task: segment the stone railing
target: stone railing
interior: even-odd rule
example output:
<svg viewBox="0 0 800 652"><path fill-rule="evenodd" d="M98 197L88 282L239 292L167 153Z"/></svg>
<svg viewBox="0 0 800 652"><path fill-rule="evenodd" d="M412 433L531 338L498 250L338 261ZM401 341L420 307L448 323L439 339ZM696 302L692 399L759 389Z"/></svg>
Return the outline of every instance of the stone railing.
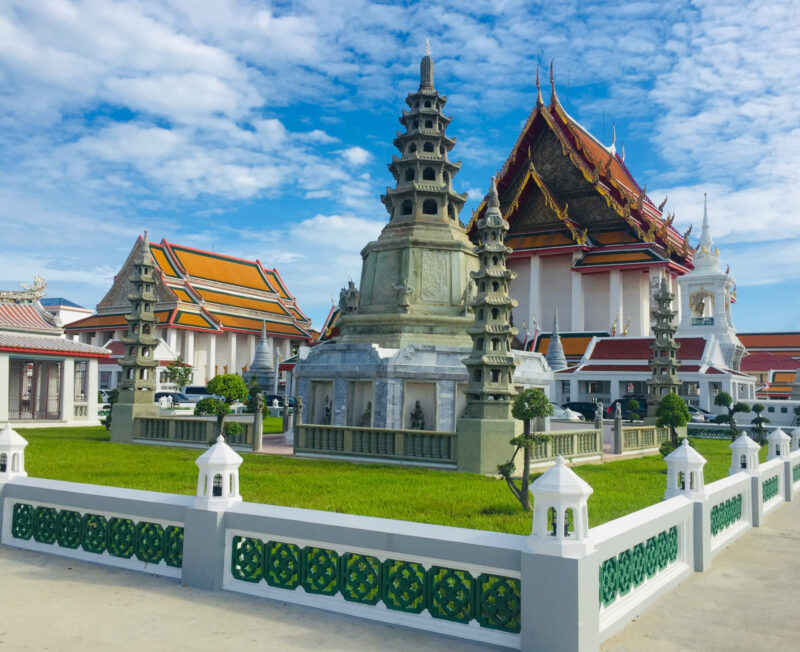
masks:
<svg viewBox="0 0 800 652"><path fill-rule="evenodd" d="M89 407L88 402L77 402L77 401L73 403L73 418L83 420L88 419L89 413Z"/></svg>
<svg viewBox="0 0 800 652"><path fill-rule="evenodd" d="M621 438L622 452L659 448L662 443L670 439L670 433L669 428L659 428L653 425L640 426L622 427L622 434Z"/></svg>
<svg viewBox="0 0 800 652"><path fill-rule="evenodd" d="M583 429L568 431L564 430L550 431L543 433L550 437L550 441L535 445L531 455L531 463L537 463L554 460L559 454L566 459L571 460L586 458L598 458L602 456L603 450L603 443L602 430L592 429Z"/></svg>
<svg viewBox="0 0 800 652"><path fill-rule="evenodd" d="M417 463L432 466L456 467L457 435L453 432L384 429L364 427L308 424L296 424L295 429L295 438L294 449L296 454L378 461L388 462Z"/></svg>
<svg viewBox="0 0 800 652"><path fill-rule="evenodd" d="M139 417L134 419L133 439L142 441L164 443L181 446L204 447L215 440L218 435L216 420L212 417L190 417ZM231 447L250 450L253 445L253 428L252 415L245 419L227 418L226 423L236 422L243 427L240 435L226 435L226 441Z"/></svg>

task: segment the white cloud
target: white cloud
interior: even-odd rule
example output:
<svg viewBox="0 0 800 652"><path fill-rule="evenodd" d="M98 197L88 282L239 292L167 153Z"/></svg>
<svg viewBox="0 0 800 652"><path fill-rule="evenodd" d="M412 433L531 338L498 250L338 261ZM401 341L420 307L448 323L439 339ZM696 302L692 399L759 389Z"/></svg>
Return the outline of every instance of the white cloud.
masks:
<svg viewBox="0 0 800 652"><path fill-rule="evenodd" d="M372 156L368 151L358 146L353 146L339 152L344 159L351 165L355 166L359 166L363 165L371 160Z"/></svg>

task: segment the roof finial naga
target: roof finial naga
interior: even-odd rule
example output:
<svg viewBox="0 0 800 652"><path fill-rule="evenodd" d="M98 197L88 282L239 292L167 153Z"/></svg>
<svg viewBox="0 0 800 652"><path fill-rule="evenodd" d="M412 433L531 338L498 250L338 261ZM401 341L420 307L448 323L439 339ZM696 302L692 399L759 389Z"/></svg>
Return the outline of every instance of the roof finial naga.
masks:
<svg viewBox="0 0 800 652"><path fill-rule="evenodd" d="M625 158L625 152L624 141L622 141L621 146L621 160L624 164Z"/></svg>
<svg viewBox="0 0 800 652"><path fill-rule="evenodd" d="M539 65L537 62L536 75L536 82L537 94L536 107L540 107L544 106L541 90L539 74Z"/></svg>
<svg viewBox="0 0 800 652"><path fill-rule="evenodd" d="M668 194L664 199L659 205L658 208L659 212L663 211L668 199Z"/></svg>
<svg viewBox="0 0 800 652"><path fill-rule="evenodd" d="M558 101L554 79L554 58L550 64L550 73L551 95L551 104L556 106L559 102Z"/></svg>
<svg viewBox="0 0 800 652"><path fill-rule="evenodd" d="M688 256L690 248L689 243L689 236L692 230L693 226L694 225L690 225L688 229L683 236L683 256L686 257Z"/></svg>
<svg viewBox="0 0 800 652"><path fill-rule="evenodd" d="M615 123L612 123L612 142L609 149L613 150L615 149L616 135Z"/></svg>

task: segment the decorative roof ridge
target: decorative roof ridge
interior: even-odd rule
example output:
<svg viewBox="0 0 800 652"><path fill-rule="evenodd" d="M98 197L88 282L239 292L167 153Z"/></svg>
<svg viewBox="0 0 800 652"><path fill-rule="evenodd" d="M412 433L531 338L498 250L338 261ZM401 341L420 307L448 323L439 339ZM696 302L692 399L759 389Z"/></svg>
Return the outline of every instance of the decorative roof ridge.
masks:
<svg viewBox="0 0 800 652"><path fill-rule="evenodd" d="M569 231L576 244L583 245L587 245L587 235L588 229L584 228L583 234L578 231L580 226L568 216L568 203L562 207L555 196L538 173L534 166L532 158L529 153L528 160L529 174L539 188L543 195L546 203L556 214Z"/></svg>
<svg viewBox="0 0 800 652"><path fill-rule="evenodd" d="M182 279L189 275L172 249L173 243L168 242L166 238L162 238L161 243L160 243L173 266Z"/></svg>

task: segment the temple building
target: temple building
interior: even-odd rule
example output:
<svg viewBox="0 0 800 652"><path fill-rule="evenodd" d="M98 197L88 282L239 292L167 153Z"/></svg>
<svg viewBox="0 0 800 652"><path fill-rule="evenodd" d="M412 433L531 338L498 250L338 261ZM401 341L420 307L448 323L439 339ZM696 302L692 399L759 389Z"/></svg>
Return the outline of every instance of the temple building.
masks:
<svg viewBox="0 0 800 652"><path fill-rule="evenodd" d="M52 315L43 308L40 302L45 293L46 282L38 276L32 285L20 291L0 291L0 422L27 426L98 425L97 411L98 405L97 394L98 362L107 358L108 350L67 339L61 326Z"/></svg>
<svg viewBox="0 0 800 652"><path fill-rule="evenodd" d="M755 397L755 380L739 369L745 350L735 332L730 307L735 290L735 283L729 269L720 270L719 251L713 248L707 210L705 206L701 239L696 251L694 270L678 277L678 288L683 305L682 316L676 320L678 302L665 274L654 297L652 313L655 336L597 337L592 339L578 365L556 372L556 394L558 402L581 401L609 402L627 395L644 397L654 391L657 398L667 391L675 391L690 405L714 412L714 397L720 392L729 393L735 401L753 401Z"/></svg>
<svg viewBox="0 0 800 652"><path fill-rule="evenodd" d="M677 278L693 269L688 233L681 235L672 227L673 217L664 213L664 202L656 206L632 176L614 142L606 147L566 112L557 97L551 66L551 97L548 105L543 101L537 73L538 100L496 180L502 213L510 225L507 243L513 250L508 265L518 276L511 286L511 296L518 302L513 314L514 324L520 331L517 345L546 354L549 336L536 334L534 323L548 325L558 311L564 353L571 363L579 359L593 337L628 335L634 337L649 336L651 300L661 273L667 274L671 292L677 293L679 318L682 307ZM476 224L484 215L488 204L484 198L467 227L471 237L476 242Z"/></svg>
<svg viewBox="0 0 800 652"><path fill-rule="evenodd" d="M116 364L124 350L120 343L127 330L126 314L130 311L129 296L134 288L130 279L135 260L146 245L155 263L155 358L163 365L179 356L193 367L193 384L204 384L218 373L246 373L253 360L264 328L269 352L273 359L288 359L298 345L311 340L310 321L302 312L277 271L265 267L258 261L245 260L167 242L150 243L139 237L109 290L97 306L96 314L69 324L66 330L76 341L105 346L116 354L113 362L102 369L101 384L104 388L115 388L122 380L122 367ZM160 371L155 378L157 390L163 388L164 379Z"/></svg>
<svg viewBox="0 0 800 652"><path fill-rule="evenodd" d="M467 370L462 362L474 348L469 332L476 324L474 310L489 310L484 319L498 319L501 308L505 318L512 304L473 308L474 301L483 291L470 274L479 268L475 247L458 218L467 196L454 191L452 182L461 165L448 159L456 141L445 133L452 119L442 113L447 100L434 86L434 61L427 52L420 64L420 87L406 98L407 109L399 117L404 130L393 139L399 153L387 166L396 183L381 197L390 218L377 240L364 246L360 288L351 283L341 291L338 309L331 310L316 347L301 350L294 372L297 390L306 407L302 418L307 424L360 426L374 428L453 431L466 408ZM553 379L542 355L517 351L495 369L516 388L535 386L549 389ZM493 301L499 297L499 288L493 290ZM506 377L513 368L513 379Z"/></svg>

